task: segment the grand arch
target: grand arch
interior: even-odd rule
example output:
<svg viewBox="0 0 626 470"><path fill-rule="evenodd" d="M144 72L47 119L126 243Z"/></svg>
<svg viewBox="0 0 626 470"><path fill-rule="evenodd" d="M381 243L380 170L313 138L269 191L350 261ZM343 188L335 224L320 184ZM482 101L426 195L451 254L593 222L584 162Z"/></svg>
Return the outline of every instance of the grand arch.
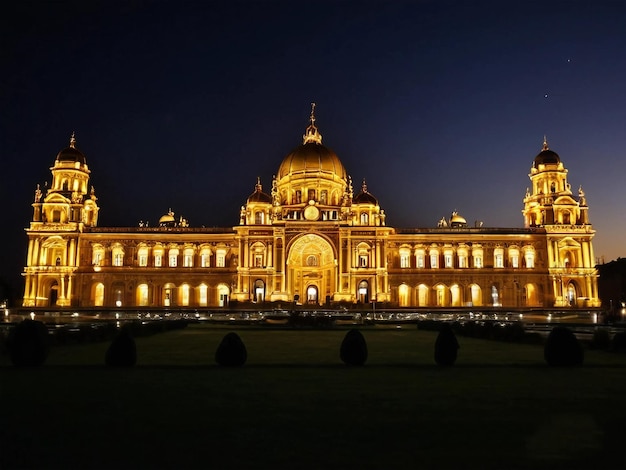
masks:
<svg viewBox="0 0 626 470"><path fill-rule="evenodd" d="M337 275L337 267L335 251L328 240L317 234L307 234L301 236L294 241L288 249L287 260L287 289L294 297L298 296L299 302L311 304L322 304L332 297L336 291Z"/></svg>

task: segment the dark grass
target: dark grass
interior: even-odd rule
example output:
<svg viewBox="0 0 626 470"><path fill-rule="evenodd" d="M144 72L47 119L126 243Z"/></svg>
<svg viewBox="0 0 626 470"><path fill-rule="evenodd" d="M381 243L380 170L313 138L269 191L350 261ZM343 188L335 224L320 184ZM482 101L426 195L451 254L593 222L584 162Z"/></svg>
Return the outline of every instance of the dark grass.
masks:
<svg viewBox="0 0 626 470"><path fill-rule="evenodd" d="M43 368L22 370L11 367L5 357L0 357L0 468L260 468L291 469L482 468L489 469L526 468L625 468L626 410L626 356L587 349L583 367L555 369L544 364L542 345L514 344L459 337L461 347L455 367L439 368L433 358L436 333L409 328L362 328L368 347L368 361L364 367L347 367L339 359L339 348L346 331L235 329L247 346L248 362L241 368L222 368L214 364L214 352L222 338L230 329L193 325L185 329L137 339L138 366L131 369L110 369L103 366L107 343L55 347Z"/></svg>

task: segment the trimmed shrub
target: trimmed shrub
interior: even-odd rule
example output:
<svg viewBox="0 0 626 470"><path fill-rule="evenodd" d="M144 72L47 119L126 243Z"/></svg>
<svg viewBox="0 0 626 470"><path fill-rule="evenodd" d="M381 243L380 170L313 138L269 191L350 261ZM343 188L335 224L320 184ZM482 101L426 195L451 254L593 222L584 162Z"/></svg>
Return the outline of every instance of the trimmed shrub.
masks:
<svg viewBox="0 0 626 470"><path fill-rule="evenodd" d="M544 347L544 357L549 366L579 366L583 364L584 356L584 351L580 343L573 332L569 328L562 326L555 326L549 334Z"/></svg>
<svg viewBox="0 0 626 470"><path fill-rule="evenodd" d="M215 355L215 360L220 366L235 367L243 366L247 359L247 351L245 345L239 336L235 332L231 332L226 334L218 346Z"/></svg>
<svg viewBox="0 0 626 470"><path fill-rule="evenodd" d="M137 356L136 344L131 332L130 328L123 327L112 341L105 354L105 365L113 367L132 367L136 364Z"/></svg>
<svg viewBox="0 0 626 470"><path fill-rule="evenodd" d="M32 367L41 366L47 358L49 350L48 330L44 323L39 321L29 319L25 319L10 330L7 340L7 347L10 357L11 362L14 366L21 367Z"/></svg>
<svg viewBox="0 0 626 470"><path fill-rule="evenodd" d="M361 366L365 364L368 354L367 344L361 332L356 329L351 329L346 334L341 344L340 351L340 357L341 361L350 366Z"/></svg>
<svg viewBox="0 0 626 470"><path fill-rule="evenodd" d="M457 339L451 327L448 323L442 323L439 333L435 342L434 358L436 363L441 366L452 366L455 362L457 358L458 350L460 347Z"/></svg>

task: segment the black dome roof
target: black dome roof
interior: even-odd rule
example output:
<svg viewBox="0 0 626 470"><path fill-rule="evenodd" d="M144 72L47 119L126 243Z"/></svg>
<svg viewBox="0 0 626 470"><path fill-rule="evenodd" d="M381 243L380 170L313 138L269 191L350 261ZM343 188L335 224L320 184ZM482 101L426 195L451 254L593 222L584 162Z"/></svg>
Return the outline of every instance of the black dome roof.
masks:
<svg viewBox="0 0 626 470"><path fill-rule="evenodd" d="M255 187L255 191L248 197L247 201L248 203L252 202L263 203L272 203L272 197L268 194L262 191L262 187L259 179Z"/></svg>
<svg viewBox="0 0 626 470"><path fill-rule="evenodd" d="M378 201L372 194L368 192L367 186L365 180L363 180L362 189L360 193L353 198L353 203L361 204L361 203L378 205Z"/></svg>
<svg viewBox="0 0 626 470"><path fill-rule="evenodd" d="M81 152L75 147L76 141L74 134L71 135L69 147L62 150L57 154L56 160L62 162L78 162L85 165L86 160L85 155Z"/></svg>
<svg viewBox="0 0 626 470"><path fill-rule="evenodd" d="M549 149L548 145L546 140L544 138L544 142L542 150L534 159L534 165L536 166L540 164L553 164L558 165L561 161L559 155L555 152Z"/></svg>

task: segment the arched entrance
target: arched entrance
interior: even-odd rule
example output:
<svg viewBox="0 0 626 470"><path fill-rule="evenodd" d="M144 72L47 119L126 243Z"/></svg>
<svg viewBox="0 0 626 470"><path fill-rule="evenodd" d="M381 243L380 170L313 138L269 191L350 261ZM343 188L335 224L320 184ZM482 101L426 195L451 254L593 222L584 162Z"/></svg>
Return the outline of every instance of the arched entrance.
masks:
<svg viewBox="0 0 626 470"><path fill-rule="evenodd" d="M254 284L254 301L258 303L260 303L264 301L265 295L265 284L262 279L257 279Z"/></svg>
<svg viewBox="0 0 626 470"><path fill-rule="evenodd" d="M360 303L368 303L369 301L369 284L366 280L362 280L358 285L357 292L357 302Z"/></svg>
<svg viewBox="0 0 626 470"><path fill-rule="evenodd" d="M287 262L288 266L287 273L287 289L292 297L297 296L301 299L305 299L306 303L319 303L319 299L331 298L336 291L337 268L335 250L328 240L317 234L310 233L301 236L294 240L288 249Z"/></svg>
<svg viewBox="0 0 626 470"><path fill-rule="evenodd" d="M229 297L230 291L229 287L225 284L219 284L217 287L218 300L218 304L220 307L224 307L229 305Z"/></svg>
<svg viewBox="0 0 626 470"><path fill-rule="evenodd" d="M56 306L58 298L58 292L59 288L58 284L55 282L50 286L49 297L49 306Z"/></svg>
<svg viewBox="0 0 626 470"><path fill-rule="evenodd" d="M316 285L310 284L312 285L307 286L306 296L308 305L309 304L317 304L319 303L318 298L318 289Z"/></svg>

